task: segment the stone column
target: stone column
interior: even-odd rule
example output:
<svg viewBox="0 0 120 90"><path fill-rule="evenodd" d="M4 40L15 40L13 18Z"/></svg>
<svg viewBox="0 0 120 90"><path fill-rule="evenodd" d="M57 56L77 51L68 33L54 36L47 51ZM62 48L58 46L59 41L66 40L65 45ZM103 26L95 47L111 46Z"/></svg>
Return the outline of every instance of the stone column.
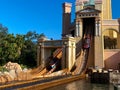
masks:
<svg viewBox="0 0 120 90"><path fill-rule="evenodd" d="M41 65L40 64L40 60L41 54L40 50L41 52L40 45L38 45L37 48L37 66Z"/></svg>
<svg viewBox="0 0 120 90"><path fill-rule="evenodd" d="M103 44L101 32L101 23L100 18L96 18L95 21L95 30L94 43L94 61L95 67L102 68L104 67L103 52Z"/></svg>
<svg viewBox="0 0 120 90"><path fill-rule="evenodd" d="M101 24L101 20L99 18L98 22L98 26L99 30L98 29L99 33L99 36L102 36Z"/></svg>
<svg viewBox="0 0 120 90"><path fill-rule="evenodd" d="M74 39L71 44L71 49L72 49L71 53L72 51L71 55L72 63L70 67L70 70L72 68L76 60L76 44Z"/></svg>
<svg viewBox="0 0 120 90"><path fill-rule="evenodd" d="M78 37L82 37L82 19L78 19L77 21L76 19L76 25L75 36Z"/></svg>
<svg viewBox="0 0 120 90"><path fill-rule="evenodd" d="M76 25L75 36L78 37L79 26L79 22L76 22Z"/></svg>
<svg viewBox="0 0 120 90"><path fill-rule="evenodd" d="M62 64L62 68L68 68L68 70L72 70L71 69L75 62L75 54L76 56L75 51L76 53L75 48L75 39L72 37L64 37L63 40L63 45L64 49L63 47L63 53Z"/></svg>
<svg viewBox="0 0 120 90"><path fill-rule="evenodd" d="M95 67L102 68L104 67L103 52L103 47L102 36L95 36L94 39L94 61Z"/></svg>
<svg viewBox="0 0 120 90"><path fill-rule="evenodd" d="M79 22L79 36L82 37L83 35L83 19L80 19Z"/></svg>
<svg viewBox="0 0 120 90"><path fill-rule="evenodd" d="M44 66L45 65L45 61L44 48L44 43L39 43L38 49L39 47L39 49L37 53L38 57L37 55L37 65L43 65Z"/></svg>
<svg viewBox="0 0 120 90"><path fill-rule="evenodd" d="M40 60L42 65L45 66L45 61L44 48L44 43L42 43L41 48L41 60Z"/></svg>
<svg viewBox="0 0 120 90"><path fill-rule="evenodd" d="M47 40L43 37L39 39L38 43L39 47L38 45L39 51L36 53L38 53L37 56L38 54L37 60L38 58L37 62L37 65L40 65L45 66L45 61L44 48L44 41Z"/></svg>
<svg viewBox="0 0 120 90"><path fill-rule="evenodd" d="M95 21L95 36L100 36L101 34L101 23L99 18L96 18Z"/></svg>
<svg viewBox="0 0 120 90"><path fill-rule="evenodd" d="M62 59L61 63L62 69L65 69L66 67L66 46L67 42L65 41L63 41L63 46L62 44L63 51L62 52L63 56L62 54Z"/></svg>

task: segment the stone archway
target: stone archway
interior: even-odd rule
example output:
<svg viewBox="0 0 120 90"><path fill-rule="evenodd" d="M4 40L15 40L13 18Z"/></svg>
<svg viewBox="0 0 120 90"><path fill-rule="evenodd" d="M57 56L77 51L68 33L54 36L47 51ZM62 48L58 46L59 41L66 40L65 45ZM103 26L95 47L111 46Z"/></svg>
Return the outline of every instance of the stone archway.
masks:
<svg viewBox="0 0 120 90"><path fill-rule="evenodd" d="M104 60L105 68L108 69L112 68L113 69L119 69L120 59L120 44L119 46L120 38L119 40L120 36L120 35L118 31L118 30L112 28L108 28L103 31L105 32L102 32L103 39L104 45L103 43L104 47L103 53L104 55Z"/></svg>
<svg viewBox="0 0 120 90"><path fill-rule="evenodd" d="M117 30L113 28L109 28L105 29L102 33L104 46L104 49L120 49L120 44L119 43L120 39L118 38L120 38L120 34L119 34L118 30Z"/></svg>

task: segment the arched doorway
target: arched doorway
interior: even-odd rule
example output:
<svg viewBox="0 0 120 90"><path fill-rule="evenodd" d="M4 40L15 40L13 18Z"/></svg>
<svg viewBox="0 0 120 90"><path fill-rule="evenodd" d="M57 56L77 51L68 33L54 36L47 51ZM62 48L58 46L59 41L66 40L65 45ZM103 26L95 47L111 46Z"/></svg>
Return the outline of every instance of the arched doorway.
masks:
<svg viewBox="0 0 120 90"><path fill-rule="evenodd" d="M104 44L103 42L104 48L103 52L104 50L103 54L104 52L104 59L105 69L120 69L120 65L119 67L120 61L120 44L119 46L120 38L119 40L120 36L120 35L116 29L108 28L110 29L105 29L103 33L102 32L103 38L103 40Z"/></svg>
<svg viewBox="0 0 120 90"><path fill-rule="evenodd" d="M104 41L103 39L104 43L104 49L118 49L119 47L118 43L119 45L118 41L119 33L114 29L106 29L103 33L103 37Z"/></svg>

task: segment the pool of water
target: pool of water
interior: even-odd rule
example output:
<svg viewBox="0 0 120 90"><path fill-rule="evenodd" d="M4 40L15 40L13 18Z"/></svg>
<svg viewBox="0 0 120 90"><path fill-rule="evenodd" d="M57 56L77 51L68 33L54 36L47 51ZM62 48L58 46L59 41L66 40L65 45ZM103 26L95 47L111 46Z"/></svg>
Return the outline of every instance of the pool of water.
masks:
<svg viewBox="0 0 120 90"><path fill-rule="evenodd" d="M46 89L44 90L114 90L114 86L111 84L94 84L89 82L91 81L87 80L83 79L85 80L80 80L65 84L61 85L60 85Z"/></svg>

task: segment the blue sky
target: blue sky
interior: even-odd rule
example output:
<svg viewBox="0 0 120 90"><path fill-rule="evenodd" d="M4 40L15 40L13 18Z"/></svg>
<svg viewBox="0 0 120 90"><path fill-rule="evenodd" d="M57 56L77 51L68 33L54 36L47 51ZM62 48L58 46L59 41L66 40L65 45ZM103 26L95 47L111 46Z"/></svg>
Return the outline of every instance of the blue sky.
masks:
<svg viewBox="0 0 120 90"><path fill-rule="evenodd" d="M40 33L44 33L48 38L59 39L61 38L62 26L62 3L65 2L69 2L73 3L73 8L75 0L0 0L0 23L7 27L8 27L8 29L9 33L20 34L25 34L29 31L35 31L40 34ZM112 6L113 18L115 19L120 17L120 0L112 0ZM74 20L74 7L73 9L73 13L72 17Z"/></svg>

